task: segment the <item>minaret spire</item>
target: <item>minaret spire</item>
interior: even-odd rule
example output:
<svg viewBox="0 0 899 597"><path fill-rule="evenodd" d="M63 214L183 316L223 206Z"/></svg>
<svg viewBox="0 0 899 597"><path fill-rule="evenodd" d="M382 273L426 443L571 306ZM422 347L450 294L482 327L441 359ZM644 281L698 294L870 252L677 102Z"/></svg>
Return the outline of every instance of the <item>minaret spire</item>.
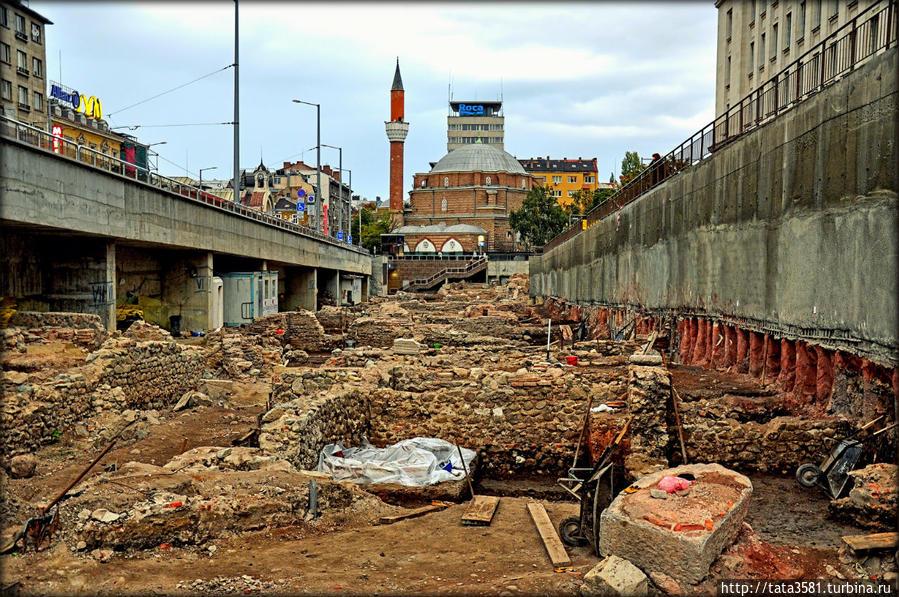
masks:
<svg viewBox="0 0 899 597"><path fill-rule="evenodd" d="M390 121L385 121L385 126L390 145L389 205L395 225L403 225L403 182L404 142L408 133L409 125L404 119L404 90L400 70L398 58L390 94Z"/></svg>

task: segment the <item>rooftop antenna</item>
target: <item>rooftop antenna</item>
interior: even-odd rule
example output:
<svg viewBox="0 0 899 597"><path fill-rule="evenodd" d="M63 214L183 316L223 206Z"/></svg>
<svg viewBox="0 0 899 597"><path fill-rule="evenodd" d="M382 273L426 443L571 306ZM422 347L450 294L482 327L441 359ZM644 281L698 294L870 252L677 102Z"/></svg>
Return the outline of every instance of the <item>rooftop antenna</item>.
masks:
<svg viewBox="0 0 899 597"><path fill-rule="evenodd" d="M503 98L503 79L501 76L500 87L500 101L502 104Z"/></svg>

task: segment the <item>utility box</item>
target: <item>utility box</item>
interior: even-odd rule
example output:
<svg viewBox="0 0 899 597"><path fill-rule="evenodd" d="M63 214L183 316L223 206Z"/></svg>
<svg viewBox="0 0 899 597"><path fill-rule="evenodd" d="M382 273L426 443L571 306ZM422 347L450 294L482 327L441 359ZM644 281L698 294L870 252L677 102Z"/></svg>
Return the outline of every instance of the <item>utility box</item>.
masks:
<svg viewBox="0 0 899 597"><path fill-rule="evenodd" d="M219 274L223 284L223 317L225 325L232 326L251 323L257 319L278 312L278 271L257 271L255 272L235 272Z"/></svg>

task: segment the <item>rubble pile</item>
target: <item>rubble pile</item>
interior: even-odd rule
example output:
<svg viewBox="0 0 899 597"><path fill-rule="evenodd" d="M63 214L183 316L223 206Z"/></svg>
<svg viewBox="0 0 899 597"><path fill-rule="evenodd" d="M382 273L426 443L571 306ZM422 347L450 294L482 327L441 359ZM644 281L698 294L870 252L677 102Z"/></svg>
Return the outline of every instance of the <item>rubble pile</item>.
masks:
<svg viewBox="0 0 899 597"><path fill-rule="evenodd" d="M138 320L133 322L122 334L124 337L134 339L138 341L166 341L172 339L171 333L156 325L148 323L142 320Z"/></svg>
<svg viewBox="0 0 899 597"><path fill-rule="evenodd" d="M891 463L875 463L849 473L854 485L847 496L830 502L830 511L834 516L850 520L863 527L887 531L896 529L897 499L897 487L899 466Z"/></svg>
<svg viewBox="0 0 899 597"><path fill-rule="evenodd" d="M243 381L271 374L273 367L281 365L284 359L282 344L278 339L267 335L259 336L247 334L236 328L223 328L219 331L209 333L206 338L207 355L205 361L206 369L211 376Z"/></svg>
<svg viewBox="0 0 899 597"><path fill-rule="evenodd" d="M112 550L148 549L163 545L196 545L217 538L262 528L296 526L326 527L353 517L370 523L394 509L350 483L333 482L319 474L299 471L283 459L266 456L259 449L243 448L200 447L181 454L162 467L130 461L116 471L98 476L85 483L83 492L67 501L66 508L60 511L68 542L81 552L100 548ZM318 484L317 509L323 517L313 522L304 518L309 509L309 486L312 479Z"/></svg>

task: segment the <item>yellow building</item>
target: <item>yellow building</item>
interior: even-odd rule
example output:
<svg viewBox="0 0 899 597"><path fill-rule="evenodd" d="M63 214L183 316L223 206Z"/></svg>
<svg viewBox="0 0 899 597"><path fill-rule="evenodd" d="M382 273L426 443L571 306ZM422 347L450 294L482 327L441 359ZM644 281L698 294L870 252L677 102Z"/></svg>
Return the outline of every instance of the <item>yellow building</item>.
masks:
<svg viewBox="0 0 899 597"><path fill-rule="evenodd" d="M565 158L554 160L548 156L544 158L532 158L519 160L522 165L527 172L537 177L540 186L549 186L552 194L563 208L571 203L576 194L583 190L593 193L598 187L598 170L596 158L588 159L569 159Z"/></svg>

